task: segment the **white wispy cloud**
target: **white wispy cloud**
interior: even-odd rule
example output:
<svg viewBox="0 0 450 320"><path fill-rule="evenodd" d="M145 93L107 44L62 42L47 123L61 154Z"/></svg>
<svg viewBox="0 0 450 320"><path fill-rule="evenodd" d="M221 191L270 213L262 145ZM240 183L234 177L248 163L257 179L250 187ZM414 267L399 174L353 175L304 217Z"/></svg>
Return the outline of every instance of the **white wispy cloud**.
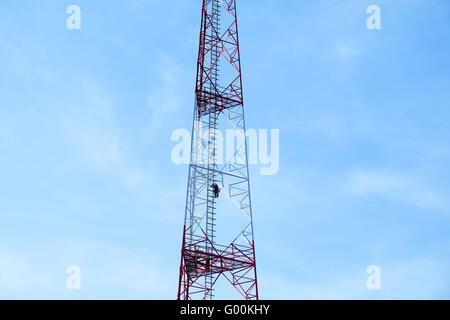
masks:
<svg viewBox="0 0 450 320"><path fill-rule="evenodd" d="M444 192L429 185L413 174L402 174L393 172L376 170L358 170L349 171L346 176L341 185L341 189L346 193L352 196L374 196L415 206L426 209L437 209L447 207L447 198Z"/></svg>
<svg viewBox="0 0 450 320"><path fill-rule="evenodd" d="M176 293L176 278L177 268L176 264L166 265L153 250L135 247L131 248L99 242L92 239L88 241L83 240L67 242L63 240L51 246L51 250L43 246L39 255L31 254L20 249L12 250L0 249L0 297L8 298L31 299L38 297L68 299L78 298L95 299L108 297L114 299L127 297L149 299L173 298ZM67 289L66 283L69 276L66 272L70 265L80 266L81 275L81 288L78 292Z"/></svg>
<svg viewBox="0 0 450 320"><path fill-rule="evenodd" d="M16 252L10 250L0 249L0 296L7 297L11 297L36 294L43 291L47 291L51 289L54 283L50 274L34 263L26 255Z"/></svg>
<svg viewBox="0 0 450 320"><path fill-rule="evenodd" d="M352 43L348 41L340 41L335 44L335 50L336 54L339 58L346 59L354 58L359 56L362 54L363 50L361 47L354 43Z"/></svg>
<svg viewBox="0 0 450 320"><path fill-rule="evenodd" d="M182 69L176 60L165 54L159 54L159 61L154 67L155 74L158 80L159 86L153 87L147 97L147 105L151 112L151 119L147 134L151 135L154 132L164 126L169 120L178 114L175 112L184 106L184 101L182 97L183 92L182 81L187 80Z"/></svg>
<svg viewBox="0 0 450 320"><path fill-rule="evenodd" d="M5 38L0 37L0 47L4 48L2 49L14 50L14 51L18 50L17 46L11 42L4 39Z"/></svg>
<svg viewBox="0 0 450 320"><path fill-rule="evenodd" d="M146 174L143 169L134 164L129 154L129 144L127 140L121 136L116 110L111 98L108 94L106 90L100 88L96 83L89 80L86 85L84 85L78 90L80 98L69 100L59 116L62 128L63 139L69 144L74 152L78 157L77 161L81 161L85 165L99 172L115 176L128 187L133 187L146 180ZM70 102L72 101L78 101L78 103Z"/></svg>
<svg viewBox="0 0 450 320"><path fill-rule="evenodd" d="M312 270L303 269L299 271L299 277L303 275L303 281L295 280L281 274L270 274L266 277L260 277L261 292L265 292L264 299L382 299L433 299L446 297L450 296L448 274L449 260L440 260L424 257L411 257L386 261L379 264L381 272L381 290L368 290L366 283L370 275L366 273L367 266L333 267L332 263L321 267L322 277L311 277Z"/></svg>
<svg viewBox="0 0 450 320"><path fill-rule="evenodd" d="M60 261L80 266L83 278L82 287L91 295L107 296L113 298L120 298L124 293L133 297L140 297L148 299L160 299L165 298L169 299L175 295L176 291L177 267L176 263L168 263L152 248L135 247L131 248L121 245L104 243L91 239L77 242L65 243L57 247ZM112 288L112 292L106 293Z"/></svg>
<svg viewBox="0 0 450 320"><path fill-rule="evenodd" d="M86 78L80 81L81 85L73 90L79 95L68 100L56 117L55 121L60 123L59 131L64 142L73 156L71 160L95 172L112 177L122 184L125 188L132 189L137 197L152 209L148 214L158 221L165 221L174 219L176 212L173 207L176 199L185 192L185 184L175 186L169 185L167 177L157 170L159 158L149 156L148 160L140 158L141 152L135 148L143 145L130 140L130 137L123 134L123 125L120 119L120 113L111 93L95 81ZM157 152L161 147L161 139L158 130L169 123L171 113L181 106L176 98L171 98L170 88L178 83L177 76L177 71L171 71L170 66L167 72L162 71L162 89L154 89L153 103L150 107L154 110L151 122L156 125L148 127L144 120L141 128L136 128L141 140L146 140L145 148ZM167 142L171 142L168 129L163 127ZM169 151L167 157L167 163L171 165ZM152 135L158 132L157 139Z"/></svg>

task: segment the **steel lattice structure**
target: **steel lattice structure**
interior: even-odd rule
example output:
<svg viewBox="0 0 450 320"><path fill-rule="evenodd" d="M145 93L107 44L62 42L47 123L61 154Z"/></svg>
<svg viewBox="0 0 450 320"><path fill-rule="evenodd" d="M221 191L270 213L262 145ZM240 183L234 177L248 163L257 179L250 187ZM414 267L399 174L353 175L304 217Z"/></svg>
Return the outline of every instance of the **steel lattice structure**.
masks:
<svg viewBox="0 0 450 320"><path fill-rule="evenodd" d="M192 130L191 159L189 171L178 293L178 299L212 299L215 295L214 288L219 278L227 280L244 299L258 299L258 293L248 163L241 71L236 4L236 0L203 0L195 95L194 119ZM232 129L238 141L231 154L227 154L224 162L220 158L221 129ZM221 224L221 217L231 217L231 222L222 233L218 232L217 226ZM211 187L214 182L222 186L222 197L216 199ZM219 209L227 199L231 200L230 208ZM219 243L218 236L222 236L225 240Z"/></svg>

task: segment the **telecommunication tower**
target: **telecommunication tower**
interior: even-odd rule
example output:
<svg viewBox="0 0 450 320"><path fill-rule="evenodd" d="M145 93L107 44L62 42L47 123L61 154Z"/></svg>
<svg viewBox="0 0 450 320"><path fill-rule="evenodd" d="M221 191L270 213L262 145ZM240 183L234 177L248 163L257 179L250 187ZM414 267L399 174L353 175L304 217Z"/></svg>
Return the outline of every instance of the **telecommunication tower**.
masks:
<svg viewBox="0 0 450 320"><path fill-rule="evenodd" d="M249 174L242 85L236 2L236 0L203 0L195 92L195 101L191 149L179 279L178 300L202 299L207 300L213 299L216 294L220 280L222 285L228 283L238 297L250 300L258 300L258 294ZM224 160L223 141L224 131L232 133L232 149L228 148ZM213 188L214 183L220 186L220 198L215 194ZM230 140L227 133L227 147Z"/></svg>

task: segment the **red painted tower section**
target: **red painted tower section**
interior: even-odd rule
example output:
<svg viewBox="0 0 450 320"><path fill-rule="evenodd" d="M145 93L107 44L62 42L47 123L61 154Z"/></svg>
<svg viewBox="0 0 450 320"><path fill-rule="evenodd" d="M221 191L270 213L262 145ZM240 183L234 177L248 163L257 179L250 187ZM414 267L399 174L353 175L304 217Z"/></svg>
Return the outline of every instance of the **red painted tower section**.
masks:
<svg viewBox="0 0 450 320"><path fill-rule="evenodd" d="M178 294L178 300L203 299L212 299L215 295L216 286L220 278L226 279L238 297L250 300L258 299L258 289L253 231L253 226L246 137L237 16L236 0L203 0L195 95L194 122L192 133L192 145L182 246ZM222 162L218 157L220 145L219 131L226 128L234 130L242 138L234 153ZM217 226L222 221L231 216L229 225L220 233ZM217 198L212 188L214 184L221 185L221 197ZM231 239L226 242L217 241L219 237L227 238ZM225 206L224 201L230 202L233 209Z"/></svg>

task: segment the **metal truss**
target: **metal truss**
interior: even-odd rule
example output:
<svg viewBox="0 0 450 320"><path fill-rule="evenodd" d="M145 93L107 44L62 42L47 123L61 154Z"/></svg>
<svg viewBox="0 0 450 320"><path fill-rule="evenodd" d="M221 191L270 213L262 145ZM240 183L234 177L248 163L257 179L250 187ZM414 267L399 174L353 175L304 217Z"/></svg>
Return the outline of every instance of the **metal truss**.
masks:
<svg viewBox="0 0 450 320"><path fill-rule="evenodd" d="M236 0L203 0L202 15L195 96L196 98L193 121L191 153L189 172L179 280L178 299L211 299L215 296L214 287L220 277L224 278L235 288L237 293L244 299L258 299L258 291L255 256L249 176L241 72L236 4ZM217 242L217 227L222 213L218 208L219 202L228 200L234 204L234 208L241 218L234 222L236 229L224 232L221 236L229 239L224 245ZM219 159L221 144L218 131L231 128L240 138L235 149L225 160ZM214 182L222 186L222 198L215 198L211 187Z"/></svg>

